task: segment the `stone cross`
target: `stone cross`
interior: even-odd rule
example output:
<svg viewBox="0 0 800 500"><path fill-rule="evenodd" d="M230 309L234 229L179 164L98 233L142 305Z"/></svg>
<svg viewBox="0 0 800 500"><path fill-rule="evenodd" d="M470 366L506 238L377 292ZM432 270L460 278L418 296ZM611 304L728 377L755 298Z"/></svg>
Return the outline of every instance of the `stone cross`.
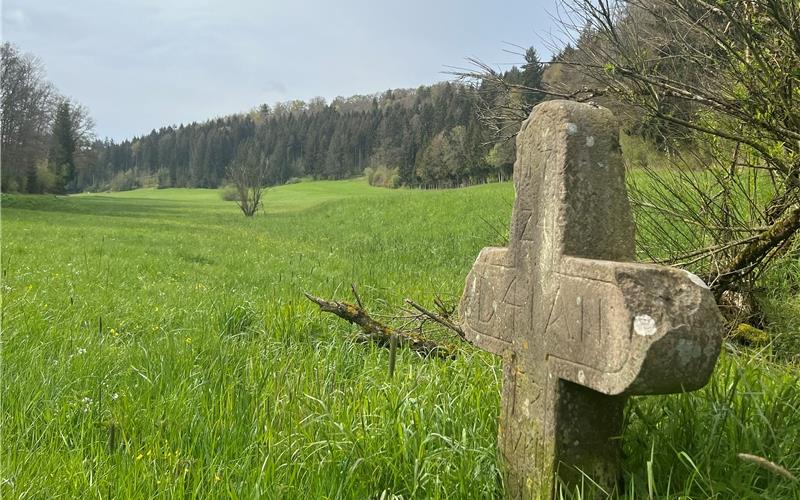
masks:
<svg viewBox="0 0 800 500"><path fill-rule="evenodd" d="M597 106L566 101L550 101L536 106L517 137L517 158L514 171L516 194L508 248L484 248L468 277L460 311L466 336L476 345L505 359L498 447L505 463L506 490L510 498L551 498L557 476L567 484L576 484L584 474L610 492L615 489L619 475L623 411L627 395L661 394L695 390L707 384L721 347L721 318L711 292L699 277L676 268L632 263L635 259L634 223L627 197L616 121L610 111Z"/></svg>

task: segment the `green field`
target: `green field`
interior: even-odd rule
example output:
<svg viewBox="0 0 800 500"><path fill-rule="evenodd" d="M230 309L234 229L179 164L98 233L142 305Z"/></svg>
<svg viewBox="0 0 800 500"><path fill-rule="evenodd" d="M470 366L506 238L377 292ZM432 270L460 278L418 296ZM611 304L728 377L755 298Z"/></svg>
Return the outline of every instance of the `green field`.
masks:
<svg viewBox="0 0 800 500"><path fill-rule="evenodd" d="M481 247L500 243L511 211L514 190L508 183L445 191L384 190L357 180L301 183L272 189L265 195L265 210L249 220L212 190L144 190L65 197L4 196L2 207L2 498L409 498L494 498L504 491L495 446L501 374L499 359L466 347L454 361L423 360L408 352L400 352L394 379L387 375L387 351L352 341L353 327L320 313L301 293L350 300L349 284L356 281L368 308L378 314L396 310L406 296L428 304L436 293L453 304L458 301L466 275ZM711 383L698 393L635 399L628 406L624 439L626 495L631 498L800 498L800 485L737 457L737 453L755 453L800 474L800 382L796 355L726 345ZM800 303L795 292L779 289L768 295L768 307L778 319L773 335L800 338ZM782 284L787 276L800 276L800 264L789 260L767 279Z"/></svg>

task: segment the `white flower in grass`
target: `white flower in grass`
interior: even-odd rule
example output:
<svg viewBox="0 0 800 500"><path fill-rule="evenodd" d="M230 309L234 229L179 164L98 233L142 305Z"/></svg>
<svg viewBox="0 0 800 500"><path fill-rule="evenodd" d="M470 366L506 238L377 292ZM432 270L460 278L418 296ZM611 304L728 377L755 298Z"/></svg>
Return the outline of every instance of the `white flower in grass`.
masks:
<svg viewBox="0 0 800 500"><path fill-rule="evenodd" d="M77 355L81 355L86 353L88 351L84 348L81 347L77 349Z"/></svg>
<svg viewBox="0 0 800 500"><path fill-rule="evenodd" d="M119 396L119 394L115 392L116 393L112 393L111 398L113 400L117 400Z"/></svg>
<svg viewBox="0 0 800 500"><path fill-rule="evenodd" d="M86 413L89 411L90 407L93 402L92 398L88 397L84 397L80 400L83 406L83 412Z"/></svg>

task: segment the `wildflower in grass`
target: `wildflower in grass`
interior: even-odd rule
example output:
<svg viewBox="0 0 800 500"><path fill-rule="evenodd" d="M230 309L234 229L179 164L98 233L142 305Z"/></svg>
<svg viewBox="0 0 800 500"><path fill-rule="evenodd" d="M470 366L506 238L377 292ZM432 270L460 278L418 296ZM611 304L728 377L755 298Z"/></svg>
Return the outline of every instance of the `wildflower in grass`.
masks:
<svg viewBox="0 0 800 500"><path fill-rule="evenodd" d="M187 337L186 336L185 341L187 344L191 344L192 342L192 337Z"/></svg>
<svg viewBox="0 0 800 500"><path fill-rule="evenodd" d="M92 398L88 397L84 397L81 399L81 403L83 406L83 412L86 413L89 411L90 407L93 402Z"/></svg>
<svg viewBox="0 0 800 500"><path fill-rule="evenodd" d="M82 348L78 348L77 351L76 355L81 355L86 353L87 351L86 349L81 347Z"/></svg>
<svg viewBox="0 0 800 500"><path fill-rule="evenodd" d="M119 396L119 394L115 392L116 393L112 393L111 398L113 400L117 400Z"/></svg>
<svg viewBox="0 0 800 500"><path fill-rule="evenodd" d="M142 453L139 453L136 458L135 460L137 461L141 460L144 456Z"/></svg>

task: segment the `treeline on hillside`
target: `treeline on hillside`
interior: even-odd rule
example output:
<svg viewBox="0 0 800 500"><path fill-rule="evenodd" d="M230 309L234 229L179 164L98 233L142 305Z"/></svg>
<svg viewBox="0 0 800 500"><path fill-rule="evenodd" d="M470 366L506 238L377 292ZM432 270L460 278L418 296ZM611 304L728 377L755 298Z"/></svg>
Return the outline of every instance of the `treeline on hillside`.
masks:
<svg viewBox="0 0 800 500"><path fill-rule="evenodd" d="M99 187L107 181L117 185L121 176L131 182L146 182L149 176L158 187L215 187L225 182L225 170L241 148L251 149L255 155L268 163L268 184L281 184L292 178L308 176L326 179L340 179L362 174L367 168L391 170L403 184L454 185L482 180L492 175L492 168L486 164L485 133L474 112L475 100L470 90L463 85L445 83L413 90L391 90L379 95L338 98L329 103L320 98L307 103L300 101L263 106L247 114L229 116L202 123L161 128L147 135L117 144L108 141L98 150L98 161L88 182Z"/></svg>
<svg viewBox="0 0 800 500"><path fill-rule="evenodd" d="M412 90L390 90L378 95L338 98L329 103L322 99L265 105L247 114L229 116L206 122L160 128L145 136L118 143L106 142L98 147L96 166L81 181L84 186L93 189L128 189L144 184L166 187L216 187L225 182L225 169L244 147L268 164L268 184L282 184L293 178L308 176L323 179L340 179L367 173L373 183L388 186L450 187L509 177L514 163L513 144L500 151L490 144L491 134L477 116L478 98L474 88L458 83L445 82ZM530 68L541 74L542 67L537 60ZM520 75L526 71L513 68Z"/></svg>
<svg viewBox="0 0 800 500"><path fill-rule="evenodd" d="M227 116L200 123L163 127L146 135L121 142L94 140L92 124L86 109L59 95L45 77L43 68L36 58L6 42L3 46L3 191L54 192L125 190L143 186L164 187L217 187L226 183L226 169L236 157L254 158L267 165L267 183L274 186L299 177L339 179L366 173L372 183L385 186L451 187L510 177L514 161L514 140L491 145L493 133L479 117L480 102L493 94L503 99L501 90L448 82L411 89L389 90L380 94L337 98L328 104L323 98L261 106L247 113ZM540 80L544 68L531 48L522 68L512 68L503 75L514 81L534 85ZM528 95L525 104L531 106L541 97Z"/></svg>

